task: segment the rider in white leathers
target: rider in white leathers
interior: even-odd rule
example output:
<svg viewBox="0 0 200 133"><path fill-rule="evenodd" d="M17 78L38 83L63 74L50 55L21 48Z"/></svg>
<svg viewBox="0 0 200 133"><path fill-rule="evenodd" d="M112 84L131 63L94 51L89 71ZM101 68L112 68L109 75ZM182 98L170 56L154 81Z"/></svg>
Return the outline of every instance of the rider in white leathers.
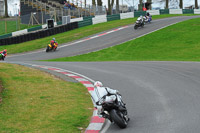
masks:
<svg viewBox="0 0 200 133"><path fill-rule="evenodd" d="M92 96L94 102L95 102L97 110L99 111L97 112L100 117L102 117L101 115L102 111L102 107L101 104L105 102L111 102L116 100L117 99L116 94L119 98L118 99L119 102L122 102L121 97L119 94L119 91L117 90L111 89L107 87L103 87L103 85L100 81L96 81L94 84L94 89L95 95L93 95L93 98Z"/></svg>
<svg viewBox="0 0 200 133"><path fill-rule="evenodd" d="M144 19L142 15L139 15L141 16L137 18L137 21L142 22L140 23L144 22Z"/></svg>

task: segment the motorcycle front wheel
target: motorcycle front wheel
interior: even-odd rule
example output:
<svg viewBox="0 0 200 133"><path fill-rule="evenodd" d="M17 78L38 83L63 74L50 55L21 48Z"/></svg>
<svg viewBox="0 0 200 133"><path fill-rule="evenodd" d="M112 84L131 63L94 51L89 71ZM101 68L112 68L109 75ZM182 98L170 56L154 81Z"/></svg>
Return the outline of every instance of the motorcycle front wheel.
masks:
<svg viewBox="0 0 200 133"><path fill-rule="evenodd" d="M134 27L135 31L138 27L136 24Z"/></svg>
<svg viewBox="0 0 200 133"><path fill-rule="evenodd" d="M122 113L114 109L110 111L110 114L111 118L114 122L115 123L121 128L126 128L127 126L127 121L121 116L123 116Z"/></svg>
<svg viewBox="0 0 200 133"><path fill-rule="evenodd" d="M56 51L57 47L56 48L55 46L54 51Z"/></svg>

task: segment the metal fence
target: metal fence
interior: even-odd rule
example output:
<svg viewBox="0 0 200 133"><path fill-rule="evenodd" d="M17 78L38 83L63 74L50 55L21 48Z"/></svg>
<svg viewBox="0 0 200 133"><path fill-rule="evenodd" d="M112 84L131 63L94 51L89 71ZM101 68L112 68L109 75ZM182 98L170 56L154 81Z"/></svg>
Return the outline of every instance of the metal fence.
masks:
<svg viewBox="0 0 200 133"><path fill-rule="evenodd" d="M24 26L26 25L21 26L23 25L20 25L20 21L19 17L15 16L17 17L11 17L7 19L5 18L0 19L0 27L1 31L0 29L0 35L9 33L15 31L19 30L23 28L28 28Z"/></svg>

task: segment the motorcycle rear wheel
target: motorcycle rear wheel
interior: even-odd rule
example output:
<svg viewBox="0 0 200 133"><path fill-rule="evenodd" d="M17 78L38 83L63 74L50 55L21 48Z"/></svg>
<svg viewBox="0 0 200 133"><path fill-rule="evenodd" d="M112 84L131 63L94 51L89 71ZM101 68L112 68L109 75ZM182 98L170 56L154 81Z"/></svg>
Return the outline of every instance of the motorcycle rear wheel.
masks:
<svg viewBox="0 0 200 133"><path fill-rule="evenodd" d="M122 117L120 115L121 112L116 112L118 111L114 109L110 111L110 115L112 120L121 128L126 128L127 126L127 121Z"/></svg>
<svg viewBox="0 0 200 133"><path fill-rule="evenodd" d="M49 52L50 48L49 50L49 46L47 46L46 51L47 52Z"/></svg>

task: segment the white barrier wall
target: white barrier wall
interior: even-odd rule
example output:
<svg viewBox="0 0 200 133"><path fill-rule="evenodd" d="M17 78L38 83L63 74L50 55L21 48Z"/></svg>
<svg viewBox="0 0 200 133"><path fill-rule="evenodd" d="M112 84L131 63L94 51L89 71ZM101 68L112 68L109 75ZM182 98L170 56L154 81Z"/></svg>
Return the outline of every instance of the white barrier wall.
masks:
<svg viewBox="0 0 200 133"><path fill-rule="evenodd" d="M183 14L183 13L182 9L169 9L169 14Z"/></svg>
<svg viewBox="0 0 200 133"><path fill-rule="evenodd" d="M120 19L133 18L134 17L134 13L132 12L128 12L130 13L120 13Z"/></svg>
<svg viewBox="0 0 200 133"><path fill-rule="evenodd" d="M146 11L150 13L150 15L160 15L160 11L158 10L148 10Z"/></svg>
<svg viewBox="0 0 200 133"><path fill-rule="evenodd" d="M194 14L200 14L200 9L194 9Z"/></svg>
<svg viewBox="0 0 200 133"><path fill-rule="evenodd" d="M83 21L83 17L78 18L70 19L70 24L72 22Z"/></svg>
<svg viewBox="0 0 200 133"><path fill-rule="evenodd" d="M15 36L23 34L28 33L28 30L26 29L18 31L15 32L12 32L12 36Z"/></svg>
<svg viewBox="0 0 200 133"><path fill-rule="evenodd" d="M107 18L106 15L101 15L97 16L96 15L93 19L92 17L93 24L104 23L102 22L107 22Z"/></svg>
<svg viewBox="0 0 200 133"><path fill-rule="evenodd" d="M54 22L54 26L57 26L57 22Z"/></svg>
<svg viewBox="0 0 200 133"><path fill-rule="evenodd" d="M42 29L46 28L47 26L47 24L43 24L45 25L42 25Z"/></svg>

